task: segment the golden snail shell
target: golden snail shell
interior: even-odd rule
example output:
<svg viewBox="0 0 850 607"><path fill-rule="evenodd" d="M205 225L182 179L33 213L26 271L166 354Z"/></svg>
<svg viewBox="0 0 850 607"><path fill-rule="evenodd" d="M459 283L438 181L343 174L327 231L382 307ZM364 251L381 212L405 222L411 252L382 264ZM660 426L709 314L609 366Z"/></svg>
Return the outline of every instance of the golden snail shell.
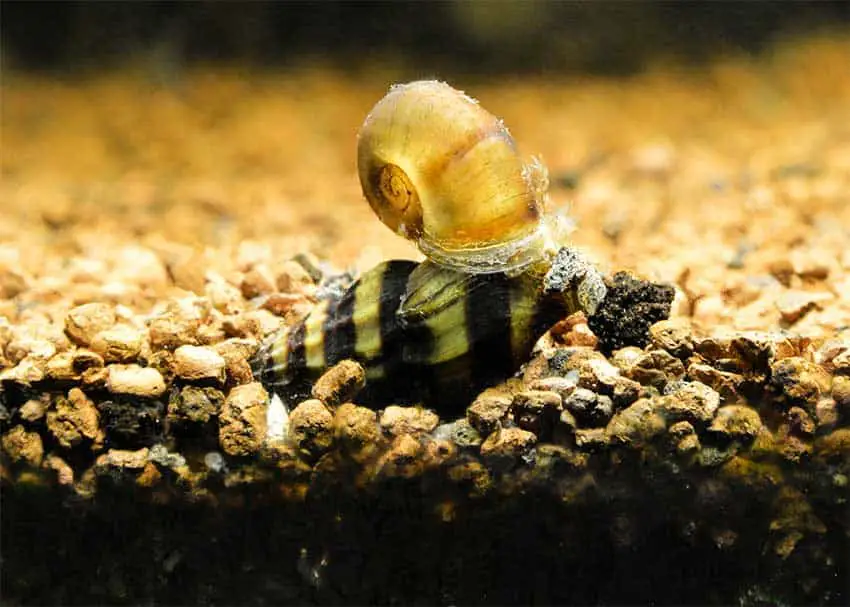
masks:
<svg viewBox="0 0 850 607"><path fill-rule="evenodd" d="M546 185L546 171L539 162L524 164L518 155L513 139L500 120L482 108L476 101L445 83L436 81L418 81L392 87L385 97L377 103L365 120L358 137L358 171L364 195L382 222L401 235L414 241L426 256L437 263L475 273L516 270L541 257L545 239L543 213Z"/></svg>

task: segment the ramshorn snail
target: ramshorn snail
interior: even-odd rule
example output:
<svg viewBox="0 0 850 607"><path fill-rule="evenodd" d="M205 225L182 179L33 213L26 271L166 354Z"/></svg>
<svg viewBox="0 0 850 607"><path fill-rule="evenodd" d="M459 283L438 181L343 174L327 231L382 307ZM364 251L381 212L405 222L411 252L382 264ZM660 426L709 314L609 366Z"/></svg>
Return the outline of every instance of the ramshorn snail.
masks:
<svg viewBox="0 0 850 607"><path fill-rule="evenodd" d="M515 271L539 259L546 245L547 221L544 211L547 183L546 169L537 161L523 162L507 129L501 121L481 107L475 100L445 83L437 81L417 81L394 86L371 110L359 132L357 158L359 176L364 194L381 221L401 235L415 242L426 257L439 264L472 273Z"/></svg>

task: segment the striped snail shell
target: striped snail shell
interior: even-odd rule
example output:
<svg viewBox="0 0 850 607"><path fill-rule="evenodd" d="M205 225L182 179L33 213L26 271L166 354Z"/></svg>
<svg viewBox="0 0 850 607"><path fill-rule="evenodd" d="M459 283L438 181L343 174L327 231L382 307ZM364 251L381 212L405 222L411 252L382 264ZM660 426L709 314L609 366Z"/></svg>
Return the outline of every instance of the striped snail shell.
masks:
<svg viewBox="0 0 850 607"><path fill-rule="evenodd" d="M547 241L543 212L547 183L545 167L538 162L524 163L518 155L514 141L501 121L485 110L473 99L441 81L417 81L394 86L372 109L359 132L357 161L360 180L365 197L382 222L399 234L413 241L424 255L436 263L471 273L492 273L518 270L539 259Z"/></svg>

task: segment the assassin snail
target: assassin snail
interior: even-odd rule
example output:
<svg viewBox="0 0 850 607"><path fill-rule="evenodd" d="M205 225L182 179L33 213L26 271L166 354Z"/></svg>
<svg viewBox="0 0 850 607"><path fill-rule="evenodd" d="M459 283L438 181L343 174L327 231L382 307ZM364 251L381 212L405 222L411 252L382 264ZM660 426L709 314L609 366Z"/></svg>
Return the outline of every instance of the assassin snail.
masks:
<svg viewBox="0 0 850 607"><path fill-rule="evenodd" d="M413 241L424 255L437 264L473 274L517 271L542 258L547 250L554 252L558 249L550 247L550 222L544 210L548 181L545 167L537 160L523 161L510 134L502 121L481 107L476 100L440 81L416 81L393 86L369 113L359 132L357 155L358 172L364 195L382 222L400 235Z"/></svg>

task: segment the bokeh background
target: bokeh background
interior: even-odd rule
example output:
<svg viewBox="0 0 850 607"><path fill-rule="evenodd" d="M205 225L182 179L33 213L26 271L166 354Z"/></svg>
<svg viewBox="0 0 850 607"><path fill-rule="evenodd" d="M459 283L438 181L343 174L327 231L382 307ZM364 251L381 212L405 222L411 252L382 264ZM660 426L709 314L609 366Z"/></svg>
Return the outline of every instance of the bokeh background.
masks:
<svg viewBox="0 0 850 607"><path fill-rule="evenodd" d="M622 74L635 72L659 57L697 63L723 52L761 52L783 36L819 29L845 28L850 21L849 2L549 2L542 0L514 0L418 2L281 2L269 1L117 2L33 2L3 1L2 46L5 67L59 71L93 69L125 64L128 60L147 61L152 69L168 71L203 62L225 62L282 67L314 59L351 69L367 67L375 61L408 62L423 71L446 73L581 71Z"/></svg>

